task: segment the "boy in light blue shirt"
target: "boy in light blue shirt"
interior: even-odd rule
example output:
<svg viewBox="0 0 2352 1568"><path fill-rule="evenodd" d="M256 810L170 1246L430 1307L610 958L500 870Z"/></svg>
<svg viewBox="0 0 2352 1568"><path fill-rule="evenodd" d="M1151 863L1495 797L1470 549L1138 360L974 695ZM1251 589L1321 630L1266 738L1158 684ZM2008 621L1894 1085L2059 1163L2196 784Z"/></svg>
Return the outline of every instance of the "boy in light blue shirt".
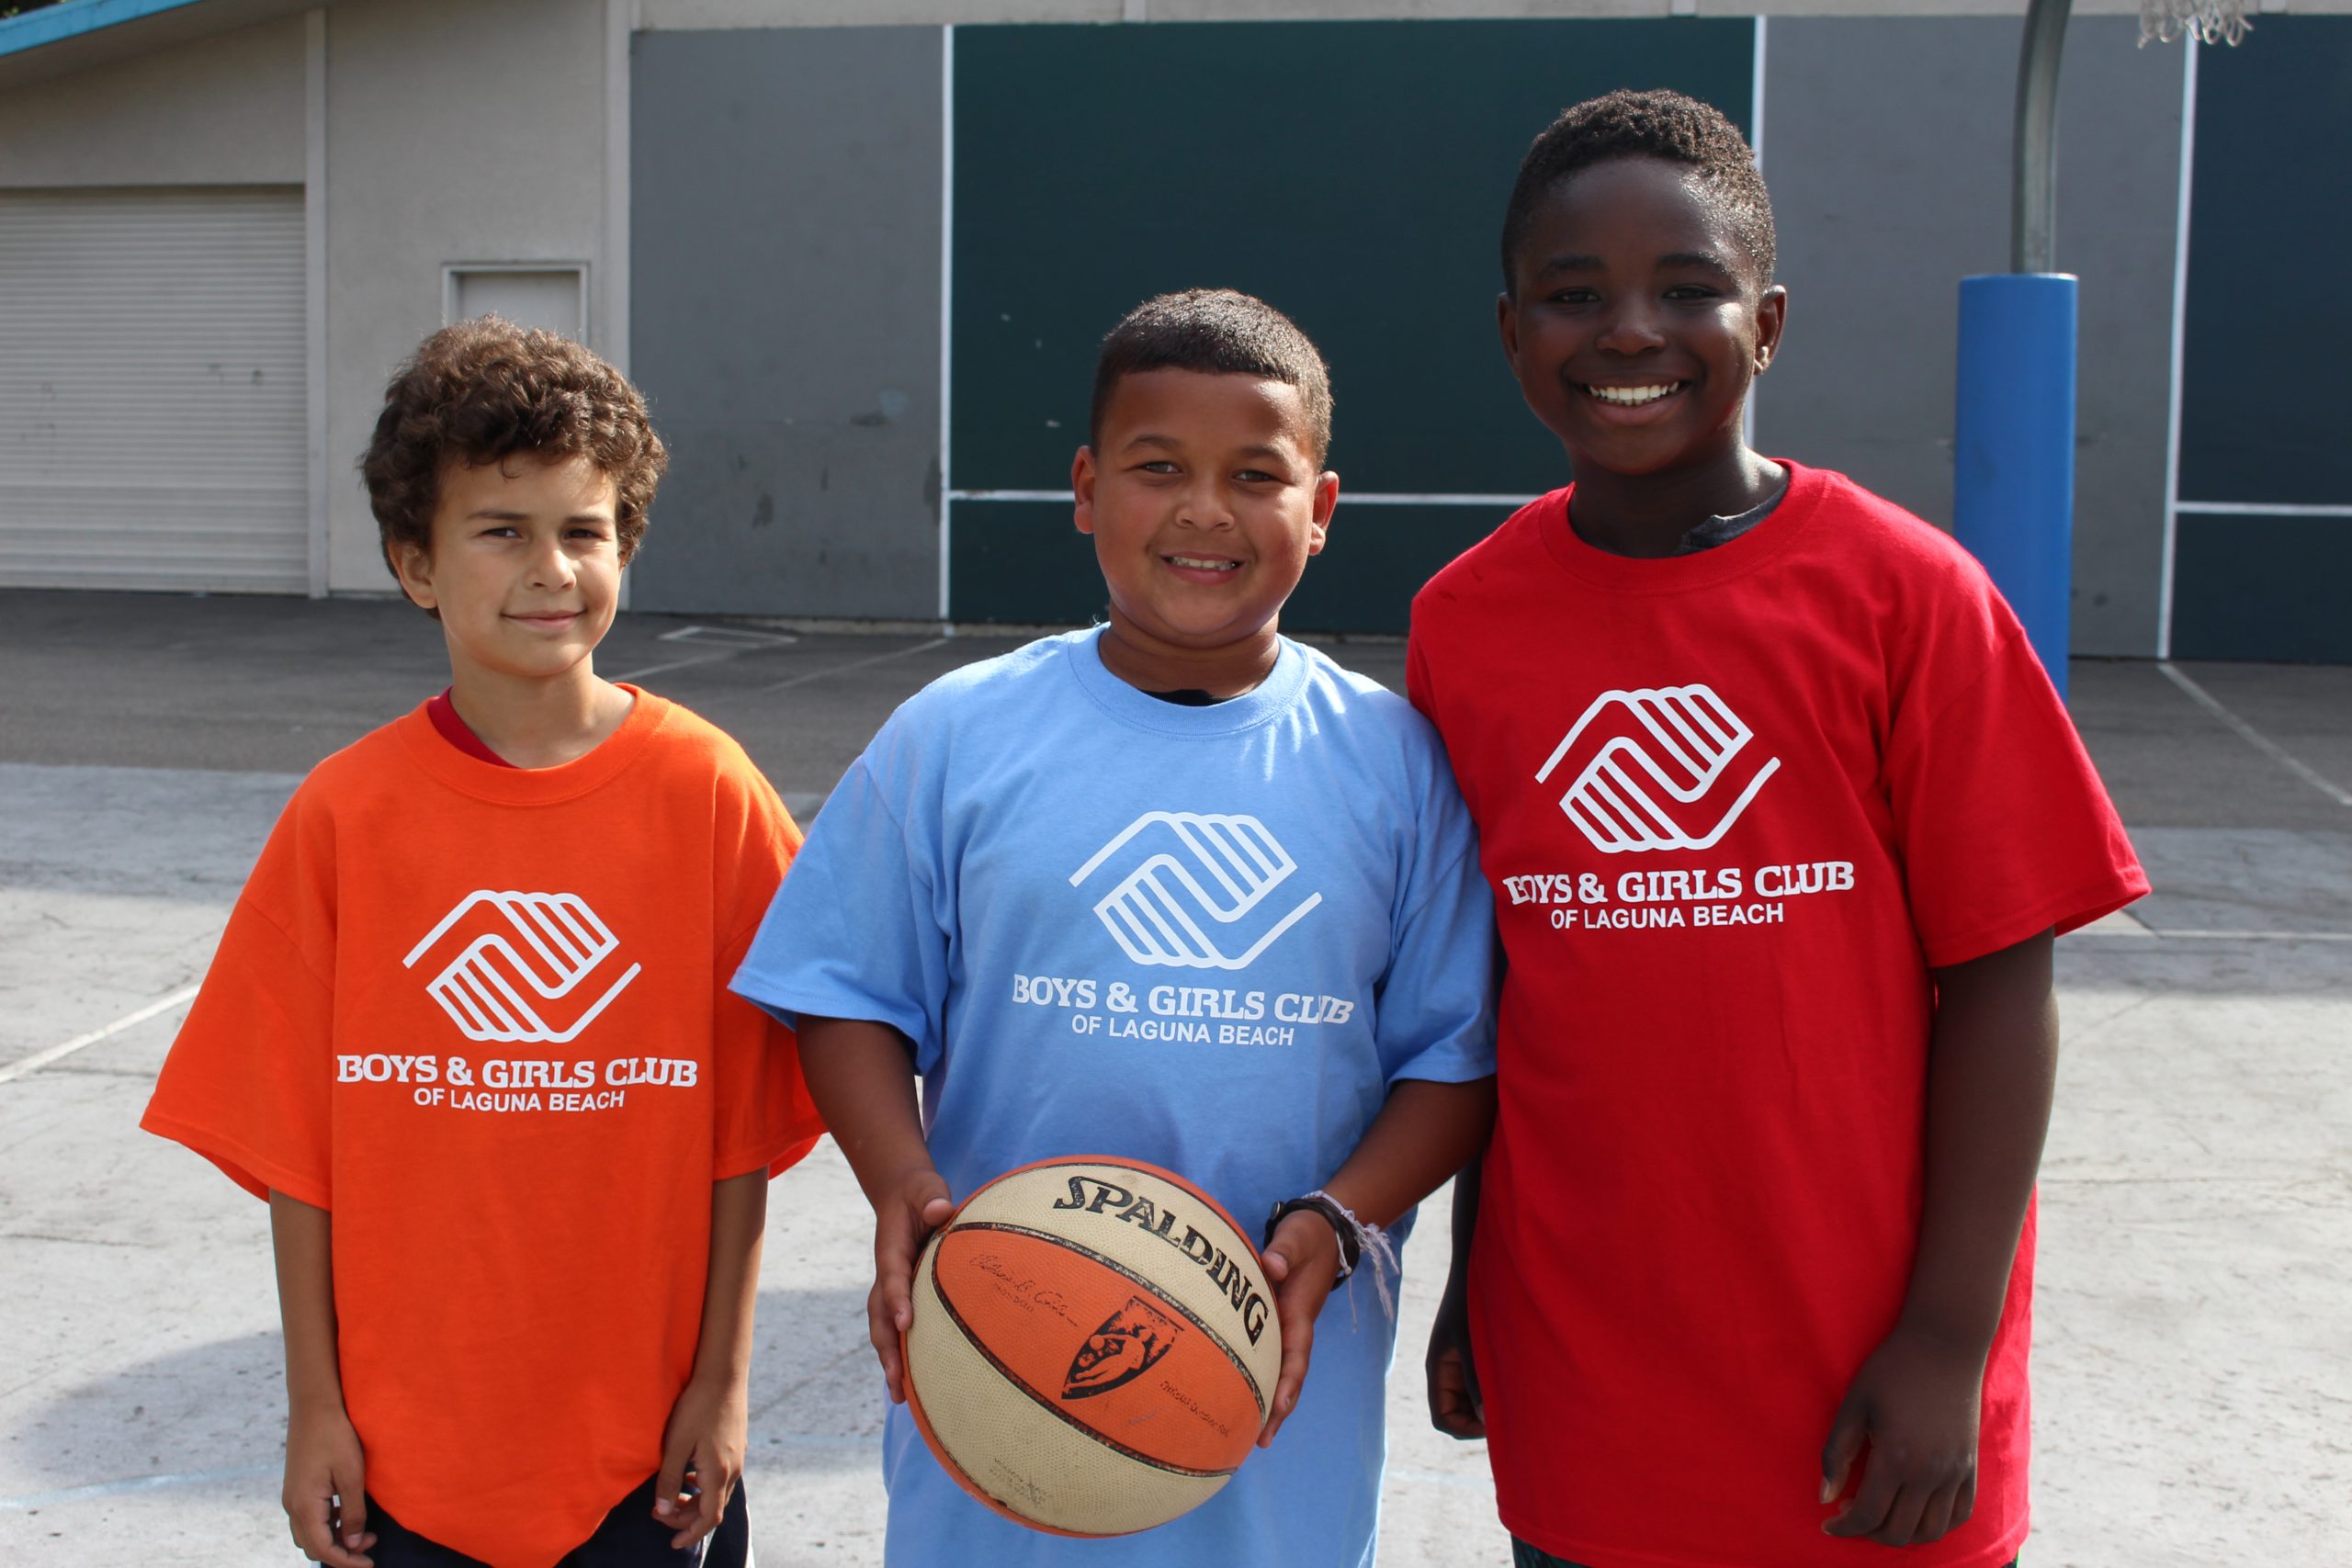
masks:
<svg viewBox="0 0 2352 1568"><path fill-rule="evenodd" d="M1077 527L1093 537L1111 601L1108 625L1043 640L939 680L895 713L830 798L733 986L797 1027L809 1088L877 1213L870 1329L894 1404L904 1399L899 1348L921 1242L974 1187L1035 1159L1094 1154L1131 1156L1179 1172L1245 1220L1279 1212L1265 1249L1284 1349L1260 1453L1203 1506L1164 1527L1113 1540L1071 1540L1023 1529L967 1495L927 1450L902 1406L889 1412L885 1450L888 1564L1370 1564L1374 1554L1395 1318L1366 1240L1375 1225L1401 1242L1417 1202L1476 1154L1493 1118L1492 911L1469 821L1431 729L1402 699L1277 633L1277 614L1326 538L1340 483L1325 468L1331 400L1322 358L1289 319L1255 299L1224 290L1165 296L1140 306L1106 338L1096 375L1090 442L1073 462Z"/></svg>

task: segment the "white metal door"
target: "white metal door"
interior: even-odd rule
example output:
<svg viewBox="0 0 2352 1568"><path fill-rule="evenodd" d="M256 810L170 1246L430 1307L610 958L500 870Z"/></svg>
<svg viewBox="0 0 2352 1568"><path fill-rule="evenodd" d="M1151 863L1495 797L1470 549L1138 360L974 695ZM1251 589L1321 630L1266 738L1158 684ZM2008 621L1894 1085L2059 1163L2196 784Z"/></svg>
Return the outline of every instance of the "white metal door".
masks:
<svg viewBox="0 0 2352 1568"><path fill-rule="evenodd" d="M496 314L524 327L543 329L585 342L583 272L579 268L486 267L448 267L444 314L451 323L484 314Z"/></svg>
<svg viewBox="0 0 2352 1568"><path fill-rule="evenodd" d="M0 191L0 585L304 592L308 586L303 210L299 188Z"/></svg>

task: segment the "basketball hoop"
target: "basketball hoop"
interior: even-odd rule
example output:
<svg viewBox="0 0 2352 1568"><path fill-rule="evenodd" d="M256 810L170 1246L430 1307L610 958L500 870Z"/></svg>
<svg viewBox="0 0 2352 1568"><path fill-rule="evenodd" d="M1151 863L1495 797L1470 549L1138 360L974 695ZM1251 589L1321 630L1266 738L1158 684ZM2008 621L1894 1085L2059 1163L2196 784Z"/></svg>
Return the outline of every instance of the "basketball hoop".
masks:
<svg viewBox="0 0 2352 1568"><path fill-rule="evenodd" d="M2242 42L2251 28L2245 0L2141 0L2141 46L2154 41L2168 43L2184 37L2204 44L2227 43L2233 46Z"/></svg>

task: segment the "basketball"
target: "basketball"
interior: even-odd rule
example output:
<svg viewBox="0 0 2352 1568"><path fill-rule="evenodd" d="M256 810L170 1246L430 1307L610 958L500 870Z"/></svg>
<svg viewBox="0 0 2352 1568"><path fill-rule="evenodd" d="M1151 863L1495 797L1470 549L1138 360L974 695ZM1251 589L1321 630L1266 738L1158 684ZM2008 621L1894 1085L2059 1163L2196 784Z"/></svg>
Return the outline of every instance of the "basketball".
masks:
<svg viewBox="0 0 2352 1568"><path fill-rule="evenodd" d="M1091 1537L1136 1533L1179 1517L1219 1491L1249 1453L1267 1416L1282 1354L1272 1289L1256 1249L1225 1210L1182 1178L1148 1164L1114 1157L1076 1157L1023 1166L975 1190L925 1247L915 1270L912 1322L904 1338L909 1409L938 1461L974 1496L1008 1518L1051 1533Z"/></svg>

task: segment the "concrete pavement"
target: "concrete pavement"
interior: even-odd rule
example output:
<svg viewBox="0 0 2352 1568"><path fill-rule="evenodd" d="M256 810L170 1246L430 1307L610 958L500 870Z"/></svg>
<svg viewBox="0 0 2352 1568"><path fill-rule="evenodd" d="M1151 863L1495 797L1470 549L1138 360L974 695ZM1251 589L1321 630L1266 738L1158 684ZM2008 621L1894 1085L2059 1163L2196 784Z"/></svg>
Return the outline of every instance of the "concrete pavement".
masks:
<svg viewBox="0 0 2352 1568"><path fill-rule="evenodd" d="M234 1564L294 1562L276 1505L283 1395L264 1210L184 1151L135 1131L146 1090L258 843L302 768L415 702L447 678L437 637L414 611L387 604L0 592L0 1562L153 1562ZM2342 1327L2352 1280L2352 669L2077 663L2073 705L2159 889L2133 911L2060 944L2063 1080L2044 1178L2037 1348L2037 1566L2352 1562L2346 1497L2352 1359ZM876 1389L861 1328L867 1222L844 1165L826 1147L776 1187L763 1294L750 1482L763 1564L879 1562ZM721 626L625 616L599 660L729 727L805 816L895 703L943 671L1012 645L1005 638ZM1442 1248L1442 1202L1414 1244L1393 1410L1384 1561L1465 1565L1506 1562L1480 1450L1436 1438L1419 1413L1419 1345ZM1403 649L1377 642L1340 649L1341 660L1398 684Z"/></svg>

